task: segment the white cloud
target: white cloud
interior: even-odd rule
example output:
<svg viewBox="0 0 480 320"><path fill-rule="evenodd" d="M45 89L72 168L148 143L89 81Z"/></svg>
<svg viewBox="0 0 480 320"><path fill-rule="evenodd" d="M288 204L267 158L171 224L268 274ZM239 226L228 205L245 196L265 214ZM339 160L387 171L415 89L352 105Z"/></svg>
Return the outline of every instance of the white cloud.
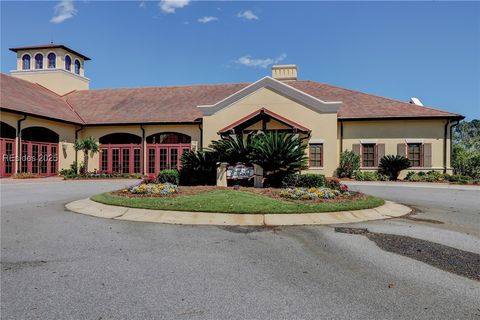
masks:
<svg viewBox="0 0 480 320"><path fill-rule="evenodd" d="M220 20L216 17L212 16L206 16L201 18L200 19L199 17L198 22L205 24L211 22Z"/></svg>
<svg viewBox="0 0 480 320"><path fill-rule="evenodd" d="M251 57L253 56L247 55L243 56L237 59L235 62L242 65L249 67L255 67L266 68L271 65L277 63L278 63L285 59L288 56L284 53L282 53L282 54L275 58L255 59Z"/></svg>
<svg viewBox="0 0 480 320"><path fill-rule="evenodd" d="M51 19L50 22L57 24L61 23L68 19L72 18L77 12L77 11L74 6L74 4L72 0L64 0L54 6L55 14Z"/></svg>
<svg viewBox="0 0 480 320"><path fill-rule="evenodd" d="M246 11L241 12L237 14L237 17L242 18L248 20L259 20L259 17L256 15L250 10L246 10Z"/></svg>
<svg viewBox="0 0 480 320"><path fill-rule="evenodd" d="M190 0L161 0L159 4L159 6L164 13L171 14L175 13L176 9L178 9L182 8L186 6L190 3Z"/></svg>
<svg viewBox="0 0 480 320"><path fill-rule="evenodd" d="M140 8L146 8L146 2L145 1L141 1L139 5Z"/></svg>

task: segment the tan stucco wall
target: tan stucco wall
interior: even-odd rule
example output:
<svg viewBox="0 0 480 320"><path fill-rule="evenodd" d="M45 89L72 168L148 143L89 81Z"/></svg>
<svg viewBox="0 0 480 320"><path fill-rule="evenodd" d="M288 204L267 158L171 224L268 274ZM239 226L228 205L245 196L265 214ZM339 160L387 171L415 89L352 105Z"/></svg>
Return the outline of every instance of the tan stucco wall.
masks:
<svg viewBox="0 0 480 320"><path fill-rule="evenodd" d="M22 121L21 126L21 130L31 127L45 127L55 132L59 135L59 157L58 170L69 168L75 159L75 151L73 147L75 136L76 125L48 120L31 116L27 116L26 120ZM23 116L3 111L1 113L0 120L12 126L17 130L17 121L23 118ZM18 145L18 139L16 139L16 150ZM63 145L66 145L66 151L63 150Z"/></svg>
<svg viewBox="0 0 480 320"><path fill-rule="evenodd" d="M17 52L17 69L12 71L11 75L18 78L35 83L37 83L53 91L60 95L70 92L73 90L85 90L89 89L89 79L85 77L84 68L84 59L63 49L57 48L56 49L24 50ZM26 54L30 54L31 58L30 65L30 70L22 70L22 57ZM34 58L37 53L43 53L43 69L35 69L35 60ZM49 69L47 55L52 52L56 53L56 68ZM65 56L68 54L71 58L72 63L70 71L65 70ZM74 65L75 59L79 59L81 66L80 71L80 75L74 74Z"/></svg>
<svg viewBox="0 0 480 320"><path fill-rule="evenodd" d="M367 121L343 121L343 150L352 150L352 144L360 144L362 139L373 139L376 143L385 144L385 155L397 155L397 144L402 143L406 143L406 139L423 139L423 143L432 143L432 168L410 168L401 174L401 178L405 175L406 171L413 170L444 170L444 133L446 120L389 120ZM447 151L447 168L450 168L450 145L449 132L448 130Z"/></svg>
<svg viewBox="0 0 480 320"><path fill-rule="evenodd" d="M218 131L223 128L254 112L263 107L301 125L311 129L311 139L323 139L324 149L324 164L323 168L311 168L307 171L311 173L321 173L328 176L332 176L337 166L338 159L337 138L337 113L319 113L268 89L262 88L255 92L212 115L203 117L203 123L204 147L208 146L211 141L219 139Z"/></svg>
<svg viewBox="0 0 480 320"><path fill-rule="evenodd" d="M188 124L184 125L144 125L145 133L145 138L155 133L168 132L173 132L185 134L190 136L193 144L200 145L200 130L198 125ZM142 136L142 131L140 125L130 125L126 126L99 126L85 127L81 132L80 130L79 138L83 138L88 136L92 136L98 140L105 135L113 133L128 133L136 135L141 138ZM91 171L99 169L99 153L90 156L88 170ZM147 159L146 154L146 147L143 156L144 169L146 166ZM79 162L83 161L83 155L79 154Z"/></svg>

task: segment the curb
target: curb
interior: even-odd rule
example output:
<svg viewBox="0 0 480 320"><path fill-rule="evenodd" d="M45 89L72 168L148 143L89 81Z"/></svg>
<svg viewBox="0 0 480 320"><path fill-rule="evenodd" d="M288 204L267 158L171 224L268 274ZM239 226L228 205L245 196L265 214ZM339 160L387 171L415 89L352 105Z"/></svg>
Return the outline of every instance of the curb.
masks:
<svg viewBox="0 0 480 320"><path fill-rule="evenodd" d="M67 209L73 212L102 218L120 220L169 224L198 225L235 226L276 226L299 225L324 225L363 222L365 221L387 219L398 217L408 214L412 211L409 207L390 201L385 201L385 204L376 208L360 210L331 212L296 214L236 214L201 212L193 212L141 209L107 205L95 202L88 198L81 200L74 201L64 205Z"/></svg>

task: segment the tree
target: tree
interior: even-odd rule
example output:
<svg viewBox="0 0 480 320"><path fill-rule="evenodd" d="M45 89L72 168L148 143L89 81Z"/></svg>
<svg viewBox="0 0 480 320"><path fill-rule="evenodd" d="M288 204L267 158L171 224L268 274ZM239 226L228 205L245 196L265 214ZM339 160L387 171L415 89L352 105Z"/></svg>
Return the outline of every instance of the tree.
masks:
<svg viewBox="0 0 480 320"><path fill-rule="evenodd" d="M303 140L294 134L277 132L274 131L255 135L252 142L252 151L250 155L250 162L256 164L263 168L265 182L265 186L280 187L283 179L287 175L298 171L306 166L307 159L306 152L306 145Z"/></svg>
<svg viewBox="0 0 480 320"><path fill-rule="evenodd" d="M249 163L249 159L252 149L252 135L244 136L239 134L237 135L232 135L212 142L209 146L208 151L216 153L217 162L226 162L234 165L239 162Z"/></svg>
<svg viewBox="0 0 480 320"><path fill-rule="evenodd" d="M93 154L98 153L100 149L98 143L94 137L90 136L82 139L77 139L75 142L74 147L76 151L83 151L84 155L84 160L83 167L81 167L81 174L84 175L88 172L88 157L89 152Z"/></svg>
<svg viewBox="0 0 480 320"><path fill-rule="evenodd" d="M380 161L380 173L384 174L389 176L390 180L396 181L401 171L410 168L410 161L403 156L397 155L396 156L392 155L387 155L382 157Z"/></svg>
<svg viewBox="0 0 480 320"><path fill-rule="evenodd" d="M462 121L459 125L455 127L454 131L453 140L456 145L461 144L468 150L475 150L480 151L480 120L476 119L470 121Z"/></svg>
<svg viewBox="0 0 480 320"><path fill-rule="evenodd" d="M340 156L340 164L338 169L337 170L337 176L341 178L347 177L348 178L352 178L355 172L360 169L360 155L356 154L352 151L345 150L347 151L342 152Z"/></svg>
<svg viewBox="0 0 480 320"><path fill-rule="evenodd" d="M453 139L452 166L456 174L466 175L476 179L480 179L480 120L475 119L471 121L462 121L459 125L455 127Z"/></svg>

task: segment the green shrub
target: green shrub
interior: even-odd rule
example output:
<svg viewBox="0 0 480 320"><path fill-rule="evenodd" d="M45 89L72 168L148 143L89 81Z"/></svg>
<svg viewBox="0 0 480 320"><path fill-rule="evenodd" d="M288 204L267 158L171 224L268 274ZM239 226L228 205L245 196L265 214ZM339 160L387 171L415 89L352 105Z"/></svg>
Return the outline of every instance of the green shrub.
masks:
<svg viewBox="0 0 480 320"><path fill-rule="evenodd" d="M342 152L340 156L340 165L337 170L337 176L341 178L347 177L348 178L352 178L355 172L359 170L360 166L360 157L359 155L347 150L347 151Z"/></svg>
<svg viewBox="0 0 480 320"><path fill-rule="evenodd" d="M388 176L390 180L396 181L401 171L410 168L410 161L406 158L402 156L398 155L395 156L391 155L387 155L382 157L380 161L380 173Z"/></svg>
<svg viewBox="0 0 480 320"><path fill-rule="evenodd" d="M283 187L295 187L300 188L325 187L325 176L321 174L288 174L282 181Z"/></svg>
<svg viewBox="0 0 480 320"><path fill-rule="evenodd" d="M413 182L435 182L439 181L448 180L449 175L436 171L432 170L427 172L419 171L421 172L409 171L406 176L405 180Z"/></svg>
<svg viewBox="0 0 480 320"><path fill-rule="evenodd" d="M354 176L355 180L362 181L375 181L380 180L379 178L379 174L375 171L356 171L354 174Z"/></svg>
<svg viewBox="0 0 480 320"><path fill-rule="evenodd" d="M455 174L450 176L449 177L449 181L453 183L463 184L467 184L472 181L472 179L471 177L462 175Z"/></svg>
<svg viewBox="0 0 480 320"><path fill-rule="evenodd" d="M216 185L216 177L217 157L214 152L204 151L187 151L182 154L181 162L182 160L182 166L179 177L180 185Z"/></svg>
<svg viewBox="0 0 480 320"><path fill-rule="evenodd" d="M169 183L177 185L179 184L179 178L180 176L178 171L173 169L165 169L167 170L162 170L159 172L157 177L158 183Z"/></svg>

